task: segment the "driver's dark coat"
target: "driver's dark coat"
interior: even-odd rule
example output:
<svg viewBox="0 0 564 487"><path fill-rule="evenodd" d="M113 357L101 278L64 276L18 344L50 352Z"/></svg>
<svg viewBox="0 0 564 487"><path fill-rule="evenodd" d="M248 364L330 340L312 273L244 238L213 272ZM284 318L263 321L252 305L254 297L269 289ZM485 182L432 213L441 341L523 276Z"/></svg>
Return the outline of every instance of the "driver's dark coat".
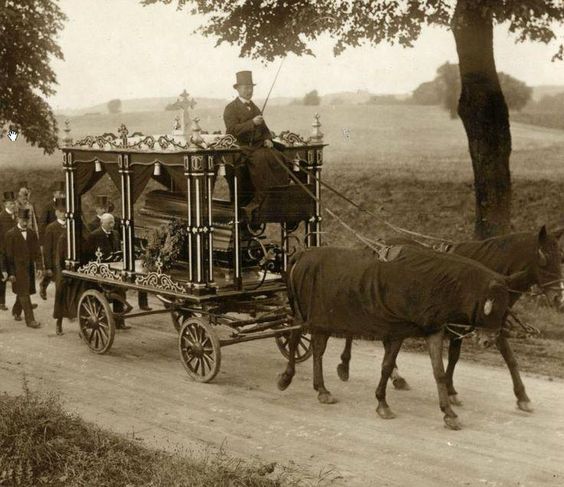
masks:
<svg viewBox="0 0 564 487"><path fill-rule="evenodd" d="M288 274L288 292L296 317L311 329L328 333L371 337L379 339L424 335L435 331L448 322L495 328L501 327L508 303L508 293L504 286L505 280L502 276L469 259L422 250L408 245L397 248L399 255L389 262L383 262L375 258L373 252L326 247L306 250L297 255L293 260ZM488 317L483 311L487 297L495 298L493 309Z"/></svg>

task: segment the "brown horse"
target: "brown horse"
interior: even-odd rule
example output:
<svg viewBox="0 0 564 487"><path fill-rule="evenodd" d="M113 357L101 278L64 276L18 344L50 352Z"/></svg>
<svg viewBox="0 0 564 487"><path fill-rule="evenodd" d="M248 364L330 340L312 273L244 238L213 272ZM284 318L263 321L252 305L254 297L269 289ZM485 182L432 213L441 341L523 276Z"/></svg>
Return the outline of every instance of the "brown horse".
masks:
<svg viewBox="0 0 564 487"><path fill-rule="evenodd" d="M449 428L459 430L461 426L449 403L442 357L444 323L455 322L474 327L481 327L497 335L501 330L511 299L508 288L521 288L525 273L508 277L496 273L474 261L457 256L431 252L411 246L391 247L388 261L377 260L370 252L330 248L307 249L292 259L288 277L288 294L297 322L301 322L312 335L314 386L320 402L329 404L335 401L323 383L322 360L328 338L334 335L367 336L384 341L386 351L376 395L378 402L377 413L385 419L395 417L386 401L386 386L403 339L414 336L424 336L427 341L438 391L440 408L444 413L444 421ZM278 387L282 390L288 387L295 373L295 352L302 330L291 332L289 343L289 360L285 371L279 376Z"/></svg>
<svg viewBox="0 0 564 487"><path fill-rule="evenodd" d="M501 274L508 275L521 271L528 270L524 292L534 285L539 286L550 303L557 306L564 301L564 292L562 286L561 260L562 258L558 240L564 232L563 228L549 235L544 225L538 233L517 233L496 237L481 241L468 241L447 246L446 252L472 259ZM496 344L508 367L512 378L514 391L519 409L532 413L532 408L519 372L518 364L505 334L501 334L497 337ZM449 338L448 364L446 372L447 387L451 404L462 405L453 384L454 369L460 356L462 337L448 332ZM352 338L347 337L340 363L337 368L338 376L344 381L348 380L351 355ZM398 389L409 389L407 383L395 366L391 376L394 386ZM520 291L511 294L511 307L522 295ZM404 239L390 241L404 244L409 243L419 246L415 242Z"/></svg>

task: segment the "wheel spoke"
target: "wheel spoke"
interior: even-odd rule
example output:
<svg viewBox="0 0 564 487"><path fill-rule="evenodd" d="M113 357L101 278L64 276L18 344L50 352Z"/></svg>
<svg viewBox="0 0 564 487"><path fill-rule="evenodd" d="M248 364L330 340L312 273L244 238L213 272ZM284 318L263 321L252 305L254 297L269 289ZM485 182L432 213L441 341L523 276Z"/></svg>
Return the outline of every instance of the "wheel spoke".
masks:
<svg viewBox="0 0 564 487"><path fill-rule="evenodd" d="M94 331L95 337L95 344L94 342L95 349L99 349L100 348L99 344L100 340L100 336L99 329L97 329Z"/></svg>
<svg viewBox="0 0 564 487"><path fill-rule="evenodd" d="M204 361L210 370L215 362L215 361L211 355L205 354L203 357Z"/></svg>
<svg viewBox="0 0 564 487"><path fill-rule="evenodd" d="M95 313L91 305L91 297L89 296L88 295L84 301L84 306L86 309L88 313L90 318L94 318L95 317Z"/></svg>
<svg viewBox="0 0 564 487"><path fill-rule="evenodd" d="M107 331L104 327L99 327L98 330L103 339L104 343L107 342L107 341L109 338Z"/></svg>
<svg viewBox="0 0 564 487"><path fill-rule="evenodd" d="M90 334L88 338L88 343L90 344L92 341L94 335L94 331L96 331L92 328L89 328L90 332Z"/></svg>
<svg viewBox="0 0 564 487"><path fill-rule="evenodd" d="M197 344L199 342L196 331L193 329L193 325L190 325L187 330L190 335L193 344Z"/></svg>
<svg viewBox="0 0 564 487"><path fill-rule="evenodd" d="M201 368L201 375L204 376L206 375L206 361L202 358L204 357L200 357L199 360Z"/></svg>

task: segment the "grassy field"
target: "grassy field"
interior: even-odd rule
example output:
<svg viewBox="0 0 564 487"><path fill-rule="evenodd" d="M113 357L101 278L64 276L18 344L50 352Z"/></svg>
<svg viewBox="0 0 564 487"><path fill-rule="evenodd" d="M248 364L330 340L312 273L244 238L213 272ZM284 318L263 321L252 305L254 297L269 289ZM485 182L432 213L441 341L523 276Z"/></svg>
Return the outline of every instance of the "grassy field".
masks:
<svg viewBox="0 0 564 487"><path fill-rule="evenodd" d="M326 143L324 174L328 181L373 209L383 208L383 214L399 225L448 237L466 238L472 235L474 205L472 185L473 179L465 135L460 120L451 120L439 107L358 105L354 106L318 107ZM513 149L511 164L514 187L513 203L514 227L518 229L531 229L542 223L558 224L562 220L564 168L562 157L564 150L564 131L516 123L512 125ZM21 139L13 143L4 138L0 142L1 191L12 189L16 180L28 179L34 189L36 201L42 205L47 195L45 189L58 174L62 177L62 157L60 152L47 156L39 149L29 146ZM117 131L120 124L125 123L129 130L155 134L169 133L174 113L165 111L91 115L70 118L73 138ZM316 107L283 106L267 109L266 115L270 128L276 132L290 129L308 137ZM223 130L221 115L216 110L203 109L194 111L205 131ZM370 222L361 221L362 225L385 237L387 231ZM339 208L340 203L327 194L327 203ZM333 238L340 242L339 232ZM362 220L363 216L354 216L355 220Z"/></svg>
<svg viewBox="0 0 564 487"><path fill-rule="evenodd" d="M464 130L459 120L450 120L447 114L438 107L359 105L324 107L285 106L268 108L265 114L271 129L277 132L288 129L309 137L315 110L321 115L322 131L329 146L325 150L324 178L339 190L396 225L431 235L457 240L472 239L474 218L473 178ZM513 227L515 231L540 229L540 225L559 226L564 224L564 131L519 123L512 123L513 150L511 164L513 183ZM49 156L19 140L13 144L5 138L0 141L1 191L11 189L17 180L27 179L35 191L35 200L40 207L48 197L46 189L53 180L62 177L60 152ZM73 138L117 131L120 124L125 123L131 132L138 131L148 134L169 133L174 113L165 111L80 116L70 119ZM359 212L327 191L322 196L326 204L362 233L372 238L386 238L393 235L386 226ZM533 310L529 305L525 310L531 323L542 329L545 337L564 343L562 316L541 308ZM325 242L335 245L358 245L357 241L327 216L324 221ZM223 130L222 114L215 110L194 110L203 130ZM92 192L117 194L109 181L105 181ZM536 345L531 348L533 368L538 349ZM564 376L561 365L555 366L557 375ZM560 349L554 354L557 365Z"/></svg>

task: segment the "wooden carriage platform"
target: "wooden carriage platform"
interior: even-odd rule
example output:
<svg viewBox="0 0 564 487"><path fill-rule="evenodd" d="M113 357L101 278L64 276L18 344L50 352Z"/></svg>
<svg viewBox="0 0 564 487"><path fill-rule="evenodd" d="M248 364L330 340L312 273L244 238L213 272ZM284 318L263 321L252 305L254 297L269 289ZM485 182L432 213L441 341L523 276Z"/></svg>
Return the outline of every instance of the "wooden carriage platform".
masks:
<svg viewBox="0 0 564 487"><path fill-rule="evenodd" d="M220 369L220 346L274 336L282 352L287 354L286 337L289 330L295 329L286 304L284 274L296 243L307 247L320 245L320 180L324 145L317 114L308 140L290 132L284 132L274 139L277 149L284 153L289 176L287 185L272 188L256 212L248 212L248 183L244 155L232 135L202 133L195 118L191 131L162 135L131 134L123 124L117 135L109 133L73 141L67 121L62 149L66 186L67 245L64 275L66 281L80 290L77 311L82 338L93 352L106 353L113 344L116 321L157 313L170 313L179 334L179 351L186 370L195 380L210 381ZM95 259L85 258L84 240L86 232L82 216L82 196L92 190L103 175L108 175L118 189L121 197L121 253L108 261L97 251ZM155 230L172 222L182 229L184 240L177 259L166 267L158 254L151 268L143 258L143 250ZM126 291L140 291L156 296L165 306L156 311L134 313L126 298ZM216 197L214 191L223 176L228 178L229 197ZM220 340L214 329L218 325L231 329L230 337ZM145 188L151 179L160 183L162 189L146 192ZM303 336L301 360L309 356L308 338ZM146 199L143 207L135 206L143 193ZM123 308L116 311L116 302Z"/></svg>

